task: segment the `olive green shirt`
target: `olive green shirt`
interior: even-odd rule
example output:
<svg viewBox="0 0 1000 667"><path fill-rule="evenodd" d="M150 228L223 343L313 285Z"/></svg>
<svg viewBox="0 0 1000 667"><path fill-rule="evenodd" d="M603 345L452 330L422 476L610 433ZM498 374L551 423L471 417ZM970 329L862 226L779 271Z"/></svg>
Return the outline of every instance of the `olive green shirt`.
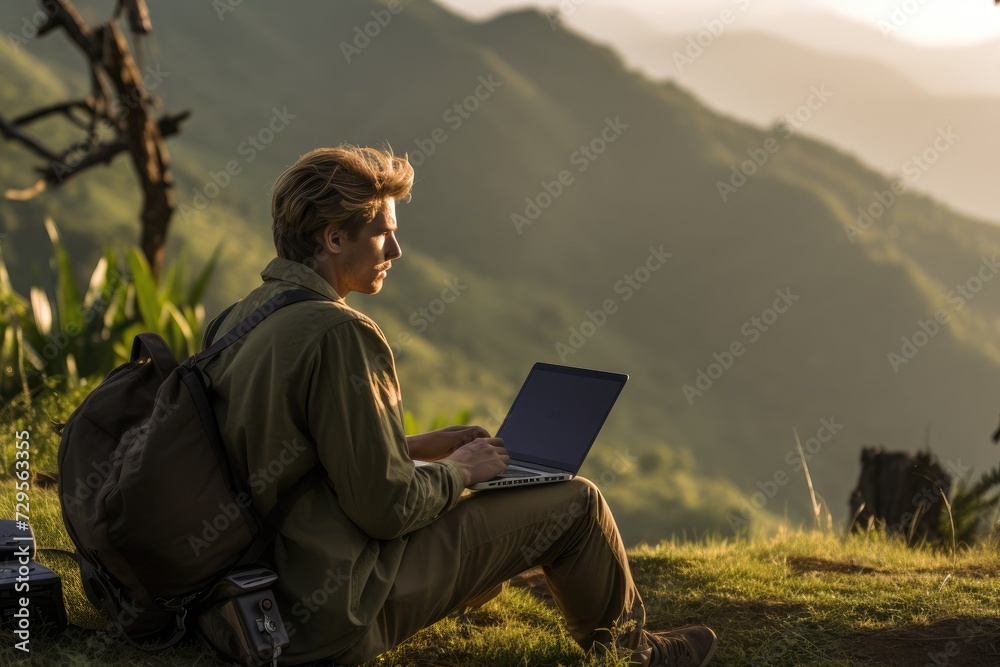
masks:
<svg viewBox="0 0 1000 667"><path fill-rule="evenodd" d="M216 332L217 340L268 299L286 290L308 288L330 298L332 302L313 301L298 303L274 312L237 343L224 350L205 370L212 389L215 412L231 464L249 485L254 506L263 514L305 473L321 463L329 478L304 494L288 514L268 559L279 577L275 593L292 642L281 661L291 663L327 657L351 645L374 620L392 587L410 532L427 525L458 502L464 487L463 471L451 460L417 467L410 458L404 432L401 396L391 351L381 330L371 319L350 307L321 276L301 263L275 257L261 273L264 282L236 305Z"/></svg>

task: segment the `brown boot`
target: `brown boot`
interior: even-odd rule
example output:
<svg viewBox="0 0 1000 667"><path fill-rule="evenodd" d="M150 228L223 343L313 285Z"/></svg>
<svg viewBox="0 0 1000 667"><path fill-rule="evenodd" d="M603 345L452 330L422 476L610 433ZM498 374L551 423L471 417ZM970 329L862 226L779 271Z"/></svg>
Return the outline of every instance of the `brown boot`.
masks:
<svg viewBox="0 0 1000 667"><path fill-rule="evenodd" d="M632 660L645 667L704 667L708 665L716 650L717 638L712 630L703 626L688 626L676 630L657 632L642 631L642 640Z"/></svg>

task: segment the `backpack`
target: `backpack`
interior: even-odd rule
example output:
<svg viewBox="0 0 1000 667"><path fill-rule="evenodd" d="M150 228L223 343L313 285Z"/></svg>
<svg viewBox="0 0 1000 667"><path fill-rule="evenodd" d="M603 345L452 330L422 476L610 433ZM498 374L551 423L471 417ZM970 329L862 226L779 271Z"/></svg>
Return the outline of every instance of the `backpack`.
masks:
<svg viewBox="0 0 1000 667"><path fill-rule="evenodd" d="M237 478L229 466L203 370L220 352L235 343L276 310L306 300L331 300L317 292L303 289L283 292L265 303L207 349L178 363L160 335L145 332L134 337L130 361L115 368L69 417L62 432L58 458L58 490L65 526L75 546L86 596L105 613L124 640L141 649L158 650L174 644L185 636L188 611L197 612L209 589L223 577L258 560L275 537L288 510L304 492L327 477L321 465L306 475L263 518L254 508L248 482ZM206 340L210 340L232 305L217 318Z"/></svg>

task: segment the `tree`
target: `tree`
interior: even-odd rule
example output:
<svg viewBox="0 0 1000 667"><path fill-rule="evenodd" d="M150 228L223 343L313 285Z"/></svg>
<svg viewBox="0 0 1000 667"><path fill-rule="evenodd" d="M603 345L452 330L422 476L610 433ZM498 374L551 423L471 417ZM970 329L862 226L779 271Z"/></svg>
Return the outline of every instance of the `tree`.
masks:
<svg viewBox="0 0 1000 667"><path fill-rule="evenodd" d="M127 150L130 154L143 192L140 245L157 281L163 266L168 227L174 210L173 179L169 169L169 157L164 138L179 133L180 125L191 113L187 111L154 119L153 103L126 38L116 21L125 11L134 38L149 34L152 28L145 0L119 0L112 20L91 29L81 17L70 0L38 0L46 19L38 31L39 36L61 27L88 60L91 80L91 95L84 99L53 104L8 120L0 114L0 132L5 138L17 141L49 164L35 169L40 176L33 186L21 189L8 189L4 194L9 199L27 200L98 164L109 164L116 155ZM85 139L59 151L52 149L26 129L30 124L53 114L59 114L87 132Z"/></svg>

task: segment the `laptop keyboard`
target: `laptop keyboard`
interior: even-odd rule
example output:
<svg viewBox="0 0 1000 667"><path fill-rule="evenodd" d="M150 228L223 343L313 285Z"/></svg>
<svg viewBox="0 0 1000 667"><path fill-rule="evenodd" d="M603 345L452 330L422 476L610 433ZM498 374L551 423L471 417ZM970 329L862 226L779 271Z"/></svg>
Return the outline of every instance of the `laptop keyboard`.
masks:
<svg viewBox="0 0 1000 667"><path fill-rule="evenodd" d="M539 473L520 470L508 470L498 475L495 479L503 478L522 477L530 477L539 476Z"/></svg>

